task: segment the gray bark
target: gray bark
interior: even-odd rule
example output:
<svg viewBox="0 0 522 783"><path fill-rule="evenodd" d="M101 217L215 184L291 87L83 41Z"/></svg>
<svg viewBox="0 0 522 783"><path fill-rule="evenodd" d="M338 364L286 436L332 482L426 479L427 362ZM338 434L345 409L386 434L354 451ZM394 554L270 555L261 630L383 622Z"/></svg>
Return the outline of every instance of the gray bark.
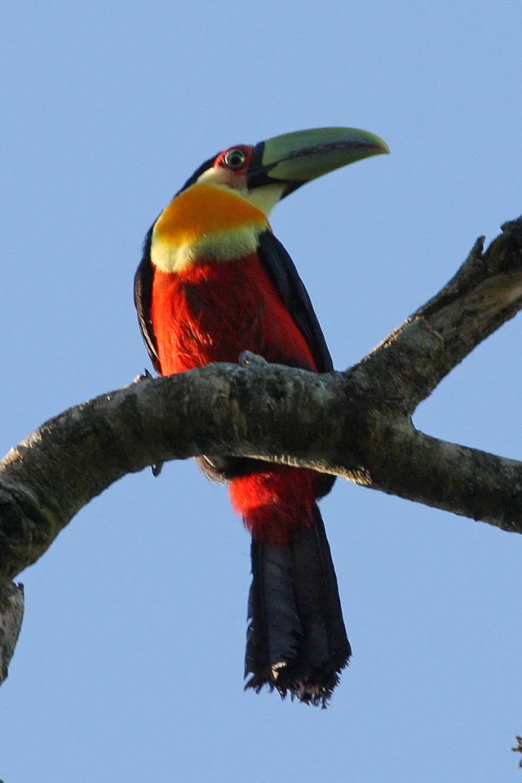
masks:
<svg viewBox="0 0 522 783"><path fill-rule="evenodd" d="M20 595L10 580L41 556L59 533L82 507L122 476L165 461L215 453L257 457L331 473L372 488L489 523L507 531L522 532L522 463L440 440L418 431L410 420L417 406L471 350L522 308L522 218L502 226L502 232L484 253L481 237L453 279L357 365L345 371L320 375L256 361L247 366L217 364L169 378L154 379L144 376L121 390L107 393L71 409L50 420L14 448L0 461L0 584L7 596ZM0 632L3 608L12 622L12 606L4 601L0 603ZM7 670L7 644L4 648L3 677Z"/></svg>

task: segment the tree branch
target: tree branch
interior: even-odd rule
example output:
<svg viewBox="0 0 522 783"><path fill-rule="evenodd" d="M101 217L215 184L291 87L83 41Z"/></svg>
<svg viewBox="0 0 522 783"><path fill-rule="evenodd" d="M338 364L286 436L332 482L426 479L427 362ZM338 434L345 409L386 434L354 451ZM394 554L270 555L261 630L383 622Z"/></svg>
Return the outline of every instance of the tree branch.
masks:
<svg viewBox="0 0 522 783"><path fill-rule="evenodd" d="M251 366L213 365L169 378L152 379L145 377L121 390L105 394L69 410L52 419L10 451L0 463L0 584L7 584L20 571L37 560L63 528L84 505L122 476L156 463L203 454L227 454L258 457L339 475L360 484L496 525L504 530L522 532L522 463L431 438L415 429L410 418L417 406L472 349L522 308L522 219L505 224L502 233L483 253L483 238L479 239L455 277L356 366L344 372L320 375L286 367L253 362Z"/></svg>
<svg viewBox="0 0 522 783"><path fill-rule="evenodd" d="M22 585L12 584L6 584L0 590L0 684L8 677L8 667L16 645L21 627L24 610L24 593Z"/></svg>

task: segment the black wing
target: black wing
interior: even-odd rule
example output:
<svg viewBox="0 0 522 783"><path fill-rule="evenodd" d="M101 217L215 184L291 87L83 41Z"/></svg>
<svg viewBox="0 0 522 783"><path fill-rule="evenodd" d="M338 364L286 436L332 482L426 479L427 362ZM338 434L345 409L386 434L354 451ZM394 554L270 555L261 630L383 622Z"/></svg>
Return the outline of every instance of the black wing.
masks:
<svg viewBox="0 0 522 783"><path fill-rule="evenodd" d="M263 265L297 326L305 338L314 359L318 372L327 372L333 370L333 362L320 326L309 296L293 262L287 251L271 231L267 230L259 236L259 254Z"/></svg>
<svg viewBox="0 0 522 783"><path fill-rule="evenodd" d="M154 271L151 263L150 255L152 232L152 226L145 239L142 260L136 272L134 280L134 301L137 311L139 325L146 347L155 370L161 374L161 369L158 354L156 340L151 319L152 288Z"/></svg>
<svg viewBox="0 0 522 783"><path fill-rule="evenodd" d="M263 265L297 326L305 338L313 356L318 373L333 371L333 362L322 331L309 296L293 262L287 251L270 230L261 234L259 238L259 254ZM317 498L322 497L329 493L335 481L335 477L327 474L320 474L316 486Z"/></svg>

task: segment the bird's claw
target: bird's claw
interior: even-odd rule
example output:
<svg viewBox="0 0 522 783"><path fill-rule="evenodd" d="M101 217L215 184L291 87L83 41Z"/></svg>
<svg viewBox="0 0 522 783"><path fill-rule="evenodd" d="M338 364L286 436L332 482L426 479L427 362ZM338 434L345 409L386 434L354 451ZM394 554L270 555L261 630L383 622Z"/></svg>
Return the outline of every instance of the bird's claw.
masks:
<svg viewBox="0 0 522 783"><path fill-rule="evenodd" d="M133 381L135 383L143 382L143 381L152 379L153 377L147 368L145 368L144 373L136 376Z"/></svg>
<svg viewBox="0 0 522 783"><path fill-rule="evenodd" d="M152 473L155 478L159 476L163 468L164 462L160 462L155 464L151 465L151 469Z"/></svg>
<svg viewBox="0 0 522 783"><path fill-rule="evenodd" d="M139 375L134 378L134 383L139 383L144 381L153 379L152 375L146 367L144 373ZM154 477L158 477L162 470L164 462L159 462L159 463L151 465L151 470Z"/></svg>
<svg viewBox="0 0 522 783"><path fill-rule="evenodd" d="M239 355L239 363L243 366L248 366L252 365L256 366L264 365L268 364L267 360L263 357L248 350L244 350Z"/></svg>

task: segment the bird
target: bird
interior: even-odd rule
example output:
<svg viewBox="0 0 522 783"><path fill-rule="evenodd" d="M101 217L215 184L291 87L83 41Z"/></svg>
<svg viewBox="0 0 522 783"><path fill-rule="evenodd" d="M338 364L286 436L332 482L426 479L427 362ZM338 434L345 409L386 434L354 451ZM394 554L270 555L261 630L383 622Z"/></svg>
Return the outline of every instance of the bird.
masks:
<svg viewBox="0 0 522 783"><path fill-rule="evenodd" d="M321 374L333 371L332 359L308 293L291 258L272 230L268 217L278 202L312 180L345 165L390 151L384 141L374 134L354 128L328 127L285 133L254 145L238 144L210 157L194 172L159 215L145 237L142 258L134 278L134 298L140 330L154 368L163 377L219 362L240 363L245 356ZM270 689L309 705L326 707L351 655L330 548L317 501L331 490L336 477L308 469L222 454L198 456L196 461L210 479L227 483L231 504L250 533L252 581L248 601L245 689Z"/></svg>

